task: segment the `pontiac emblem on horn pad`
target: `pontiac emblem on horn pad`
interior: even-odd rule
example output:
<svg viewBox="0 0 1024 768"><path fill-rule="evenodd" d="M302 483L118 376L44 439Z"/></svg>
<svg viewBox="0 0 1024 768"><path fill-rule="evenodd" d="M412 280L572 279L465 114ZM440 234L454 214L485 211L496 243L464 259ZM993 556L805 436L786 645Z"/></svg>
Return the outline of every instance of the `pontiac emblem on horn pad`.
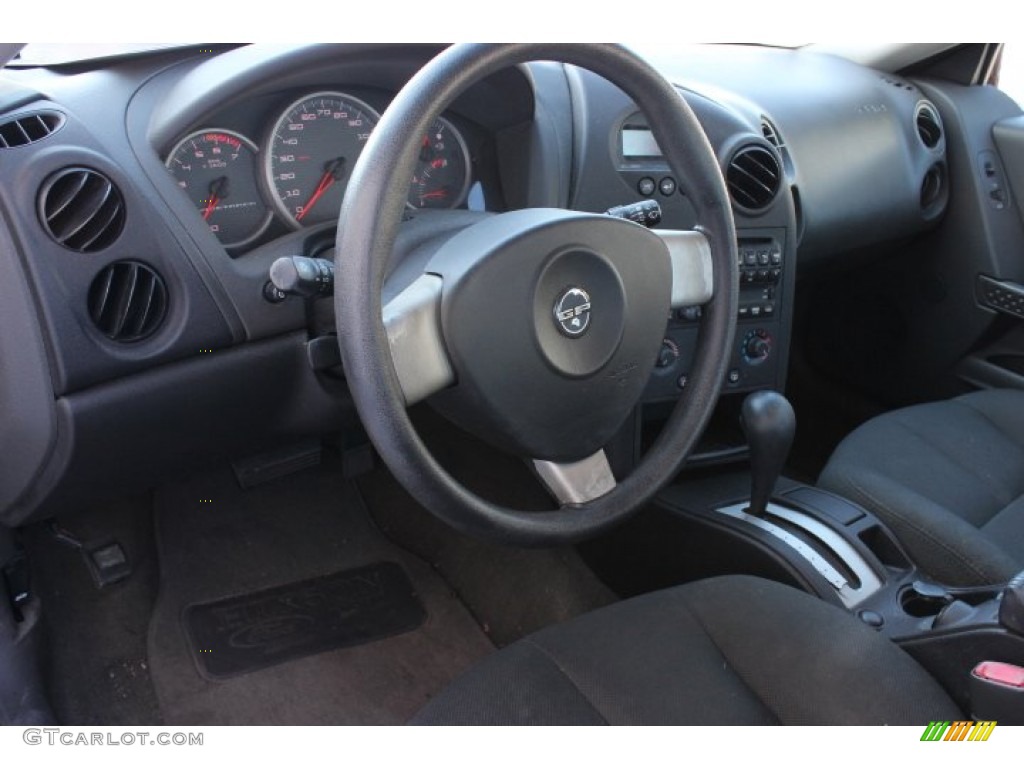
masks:
<svg viewBox="0 0 1024 768"><path fill-rule="evenodd" d="M554 310L555 321L562 333L571 338L575 338L584 334L589 327L591 312L591 300L587 292L580 288L574 287L564 291L555 303Z"/></svg>

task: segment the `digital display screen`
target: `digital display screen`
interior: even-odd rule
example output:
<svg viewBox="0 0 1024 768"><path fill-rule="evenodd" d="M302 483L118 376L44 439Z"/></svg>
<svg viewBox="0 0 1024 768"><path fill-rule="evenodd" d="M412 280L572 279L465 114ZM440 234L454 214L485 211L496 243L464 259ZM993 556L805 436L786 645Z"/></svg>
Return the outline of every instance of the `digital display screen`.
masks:
<svg viewBox="0 0 1024 768"><path fill-rule="evenodd" d="M659 158L663 156L661 151L650 129L642 127L624 127L622 131L622 154L624 159L649 158Z"/></svg>

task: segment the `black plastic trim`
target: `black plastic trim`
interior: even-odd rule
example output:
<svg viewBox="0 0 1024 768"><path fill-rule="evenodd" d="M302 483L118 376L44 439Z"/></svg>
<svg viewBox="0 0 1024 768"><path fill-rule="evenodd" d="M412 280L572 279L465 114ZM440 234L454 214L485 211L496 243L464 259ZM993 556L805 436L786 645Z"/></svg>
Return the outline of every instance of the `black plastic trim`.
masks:
<svg viewBox="0 0 1024 768"><path fill-rule="evenodd" d="M288 439L339 431L352 426L350 401L343 393L325 387L306 363L306 333L299 332L175 363L60 398L55 402L57 445L42 474L18 503L0 513L0 523L13 526L35 519L75 511L95 502L152 487L172 476L196 470L216 461L251 455Z"/></svg>

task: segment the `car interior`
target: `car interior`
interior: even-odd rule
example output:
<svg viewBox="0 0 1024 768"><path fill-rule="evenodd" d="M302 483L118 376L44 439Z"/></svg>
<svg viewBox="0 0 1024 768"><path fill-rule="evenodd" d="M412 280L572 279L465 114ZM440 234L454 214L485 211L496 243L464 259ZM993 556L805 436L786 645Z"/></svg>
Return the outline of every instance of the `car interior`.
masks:
<svg viewBox="0 0 1024 768"><path fill-rule="evenodd" d="M1024 723L1024 112L1000 87L1004 44L773 45L425 44L169 45L48 58L14 44L0 52L0 474L0 724L41 725L704 725L911 725L968 720Z"/></svg>

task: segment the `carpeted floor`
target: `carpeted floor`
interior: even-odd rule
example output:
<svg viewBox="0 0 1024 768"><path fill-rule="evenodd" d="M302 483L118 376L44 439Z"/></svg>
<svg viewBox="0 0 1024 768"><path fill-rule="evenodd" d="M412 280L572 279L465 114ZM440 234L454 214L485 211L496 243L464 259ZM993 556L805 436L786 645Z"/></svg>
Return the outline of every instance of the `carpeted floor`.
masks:
<svg viewBox="0 0 1024 768"><path fill-rule="evenodd" d="M338 456L327 451L323 465L244 491L227 467L59 521L76 538L94 542L116 539L126 551L134 571L126 580L101 589L95 585L79 551L57 540L45 524L27 530L39 599L48 627L47 687L59 722L70 725L385 724L404 722L458 674L494 650L534 630L614 601L617 597L586 567L574 549L524 550L475 541L451 530L420 507L381 466L356 484L344 479ZM436 447L443 458L463 467L478 492L499 496L527 510L549 502L518 462L503 463L478 448L453 438Z"/></svg>
<svg viewBox="0 0 1024 768"><path fill-rule="evenodd" d="M156 535L160 564L160 589L150 625L148 655L157 698L166 723L178 725L221 724L388 724L404 722L461 671L493 650L493 646L443 580L424 562L387 541L374 528L358 495L336 466L317 468L244 492L229 471L202 476L158 491L156 502ZM409 578L427 616L417 629L359 645L317 653L217 681L201 674L182 620L186 608L382 562L397 563Z"/></svg>
<svg viewBox="0 0 1024 768"><path fill-rule="evenodd" d="M151 496L141 495L95 508L62 522L77 539L95 541L117 538L134 568L130 579L100 589L96 587L80 552L53 537L47 525L37 524L25 530L33 568L33 590L40 600L48 637L48 652L45 665L48 694L59 723L70 725L154 725L162 723L146 657L148 623L157 587L157 564L152 542Z"/></svg>

